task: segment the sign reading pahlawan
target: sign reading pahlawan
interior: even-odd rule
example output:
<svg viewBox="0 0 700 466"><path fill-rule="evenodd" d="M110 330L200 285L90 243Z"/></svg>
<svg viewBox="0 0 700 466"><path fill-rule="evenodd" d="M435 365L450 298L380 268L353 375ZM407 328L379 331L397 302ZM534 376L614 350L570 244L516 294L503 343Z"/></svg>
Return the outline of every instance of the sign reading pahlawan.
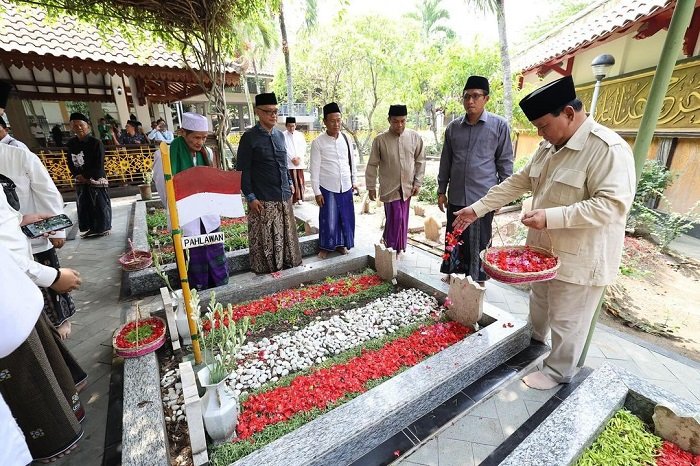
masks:
<svg viewBox="0 0 700 466"><path fill-rule="evenodd" d="M197 236L188 237L182 236L182 244L184 249L188 249L190 248L204 246L217 243L223 243L225 239L224 232L216 232Z"/></svg>

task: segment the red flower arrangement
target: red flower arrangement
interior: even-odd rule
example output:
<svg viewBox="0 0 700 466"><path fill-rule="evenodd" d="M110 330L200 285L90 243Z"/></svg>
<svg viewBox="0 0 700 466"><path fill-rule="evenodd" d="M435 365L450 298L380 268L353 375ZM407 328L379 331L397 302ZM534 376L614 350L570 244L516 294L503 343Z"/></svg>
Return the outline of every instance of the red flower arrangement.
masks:
<svg viewBox="0 0 700 466"><path fill-rule="evenodd" d="M165 342L165 323L161 318L153 316L148 318L131 321L121 326L115 333L113 337L113 346L118 356L125 357L134 357L141 356L156 350Z"/></svg>
<svg viewBox="0 0 700 466"><path fill-rule="evenodd" d="M407 337L394 340L378 350L366 351L346 363L320 369L308 375L296 377L289 386L279 387L250 397L242 404L237 431L239 440L243 440L271 425L286 421L299 413L307 412L315 408L323 409L352 393L365 392L367 382L393 375L403 367L414 366L426 358L463 339L472 330L456 322L434 324L420 328Z"/></svg>
<svg viewBox="0 0 700 466"><path fill-rule="evenodd" d="M694 455L691 453L681 449L679 446L672 442L664 441L657 457L656 462L656 466L700 466L700 455Z"/></svg>
<svg viewBox="0 0 700 466"><path fill-rule="evenodd" d="M517 273L540 272L554 268L557 264L557 259L526 246L524 249L512 248L514 249L501 249L489 250L486 255L487 261L502 270Z"/></svg>
<svg viewBox="0 0 700 466"><path fill-rule="evenodd" d="M235 322L246 316L253 318L262 314L276 312L281 309L287 308L299 303L324 297L337 297L348 296L382 284L382 279L375 274L340 279L304 288L289 289L278 292L260 299L233 306L231 315ZM202 325L205 331L211 330L212 324L209 320ZM220 324L217 314L214 328L218 328ZM228 326L228 317L225 315L223 324Z"/></svg>

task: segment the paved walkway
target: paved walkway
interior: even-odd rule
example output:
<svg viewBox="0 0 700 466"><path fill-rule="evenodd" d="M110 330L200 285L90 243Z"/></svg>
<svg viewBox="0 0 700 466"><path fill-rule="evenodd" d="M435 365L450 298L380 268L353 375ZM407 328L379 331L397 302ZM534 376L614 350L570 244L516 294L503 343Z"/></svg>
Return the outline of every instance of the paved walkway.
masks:
<svg viewBox="0 0 700 466"><path fill-rule="evenodd" d="M105 237L82 239L77 235L74 240L67 241L58 253L62 267L72 267L80 272L83 282L80 289L72 293L78 311L72 319L72 333L67 342L67 346L88 374L88 385L81 395L87 414L83 424L85 433L76 450L68 456L54 463L58 465L95 466L102 464L107 417L110 375L113 354L111 340L113 332L121 323L126 310L132 305L128 302L120 302L121 270L117 260L125 248L128 222L130 217L133 203L137 197L112 199L113 219L112 235Z"/></svg>
<svg viewBox="0 0 700 466"><path fill-rule="evenodd" d="M127 231L132 205L138 196L113 199L113 228L111 236L92 239L76 239L68 242L59 252L62 266L77 268L83 276L83 287L73 294L78 310L73 320L73 332L67 344L88 373L90 382L81 397L86 406L85 434L76 451L55 463L59 465L96 466L102 463L112 356L111 335L133 302L120 300L121 272L116 260L125 249ZM397 462L407 465L476 465L546 401L556 391L540 392L529 389L517 381L437 433ZM700 405L700 363L680 362L676 356L668 357L657 351L650 350L631 337L599 326L585 364L595 368L607 361L624 368L695 403ZM487 301L525 319L528 311L528 299L525 293L489 280L486 295ZM436 257L415 248L410 249L401 261L403 265L422 275L439 275L439 262ZM370 223L357 215L357 253L368 251L380 236L378 231L365 228ZM314 203L308 202L296 209L312 217L316 216ZM140 300L145 304L153 303L156 297ZM700 242L690 239L688 247L692 248Z"/></svg>

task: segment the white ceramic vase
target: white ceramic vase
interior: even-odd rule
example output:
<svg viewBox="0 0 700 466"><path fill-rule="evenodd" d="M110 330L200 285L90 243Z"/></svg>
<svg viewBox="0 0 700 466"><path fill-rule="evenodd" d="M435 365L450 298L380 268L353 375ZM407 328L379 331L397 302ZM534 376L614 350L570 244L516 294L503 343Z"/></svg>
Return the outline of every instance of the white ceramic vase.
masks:
<svg viewBox="0 0 700 466"><path fill-rule="evenodd" d="M191 335L185 308L183 295L181 289L172 292L172 299L175 312L177 330L182 340L183 345L192 345Z"/></svg>
<svg viewBox="0 0 700 466"><path fill-rule="evenodd" d="M207 390L202 399L202 412L205 428L212 440L216 443L229 442L235 435L235 429L237 425L239 412L238 403L238 399L226 382L226 378L217 384L210 384L210 366L205 366L198 374L199 381L201 386Z"/></svg>

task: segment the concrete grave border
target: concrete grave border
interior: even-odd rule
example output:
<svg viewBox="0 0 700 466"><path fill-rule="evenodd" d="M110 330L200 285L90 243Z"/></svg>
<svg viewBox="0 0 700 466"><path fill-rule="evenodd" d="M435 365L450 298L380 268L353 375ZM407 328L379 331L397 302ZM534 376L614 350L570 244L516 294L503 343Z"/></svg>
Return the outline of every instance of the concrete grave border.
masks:
<svg viewBox="0 0 700 466"><path fill-rule="evenodd" d="M527 323L492 305L485 303L479 331L365 393L234 463L238 466L259 465L311 465L350 464L405 427L529 346L531 329ZM159 383L154 390L147 390L134 382L150 380L159 381L156 357L152 354L129 361L124 368L125 391L122 464L144 464L145 459L159 459L168 455ZM219 301L237 303L292 287L321 280L331 275L338 275L374 266L374 257L366 255L354 257L341 256L283 271L276 278L269 274L258 276L250 274L239 276L228 285L214 289ZM420 277L399 269L397 278L398 284L419 289L443 302L446 296L439 279ZM201 292L202 302L207 302L211 290ZM142 411L146 407L160 410L160 414ZM144 420L149 425L149 429L144 428Z"/></svg>
<svg viewBox="0 0 700 466"><path fill-rule="evenodd" d="M682 398L652 384L620 368L605 363L591 375L570 395L501 462L501 466L519 466L527 464L545 464L549 466L567 466L574 463L588 446L593 443L615 412L624 407L651 425L655 405L662 404L672 409L678 414L698 412L700 407Z"/></svg>
<svg viewBox="0 0 700 466"><path fill-rule="evenodd" d="M157 274L154 266L142 270L131 272L123 272L129 296L139 296L155 294L165 283ZM129 235L136 249L150 251L147 239L147 228L146 219L147 207L156 205L161 206L160 201L136 201L134 205L132 228ZM245 249L227 252L226 257L230 275L240 272L249 271L249 250ZM303 258L304 257L316 254L318 250L318 234L313 234L298 238ZM164 264L163 269L172 284L179 283L176 264Z"/></svg>

